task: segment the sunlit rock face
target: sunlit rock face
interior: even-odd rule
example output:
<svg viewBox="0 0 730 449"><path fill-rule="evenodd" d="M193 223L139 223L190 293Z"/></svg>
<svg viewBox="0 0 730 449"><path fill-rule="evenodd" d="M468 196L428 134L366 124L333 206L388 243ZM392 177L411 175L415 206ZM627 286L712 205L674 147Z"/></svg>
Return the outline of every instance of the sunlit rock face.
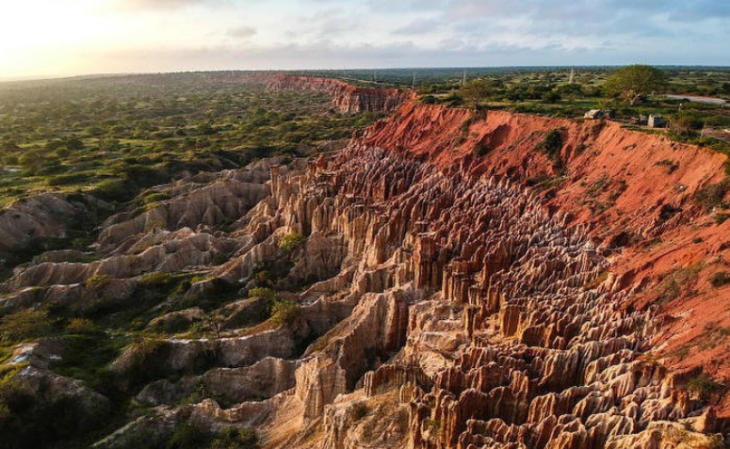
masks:
<svg viewBox="0 0 730 449"><path fill-rule="evenodd" d="M353 86L339 80L285 75L277 75L268 82L268 88L274 90L312 90L325 93L333 98L333 106L342 112L347 113L374 112L392 111L403 104L407 100L412 98L411 94L394 89L384 89Z"/></svg>

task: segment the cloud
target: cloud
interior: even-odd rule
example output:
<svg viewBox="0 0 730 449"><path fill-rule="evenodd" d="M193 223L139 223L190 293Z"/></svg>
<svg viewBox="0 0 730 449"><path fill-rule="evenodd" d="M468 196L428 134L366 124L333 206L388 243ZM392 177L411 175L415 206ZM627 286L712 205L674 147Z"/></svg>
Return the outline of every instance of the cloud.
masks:
<svg viewBox="0 0 730 449"><path fill-rule="evenodd" d="M416 35L432 33L442 28L443 22L434 18L425 19L416 19L404 26L394 30L392 34L399 35Z"/></svg>
<svg viewBox="0 0 730 449"><path fill-rule="evenodd" d="M84 36L85 46L99 51L75 58L74 63L79 73L227 69L277 69L381 67L522 65L605 65L630 63L730 65L730 30L727 25L730 14L730 0L666 0L662 2L643 0L523 0L519 2L498 0L255 0L83 0L91 4L97 1L102 5L94 19L106 19L109 26ZM79 43L66 49L69 54L78 53ZM28 64L28 71L38 70ZM54 56L60 52L48 50Z"/></svg>
<svg viewBox="0 0 730 449"><path fill-rule="evenodd" d="M257 33L256 29L252 27L243 25L235 28L229 29L226 34L228 36L234 38L244 39L249 38L253 36Z"/></svg>
<svg viewBox="0 0 730 449"><path fill-rule="evenodd" d="M114 9L121 10L136 11L145 10L160 11L181 9L186 7L199 5L200 6L218 6L232 3L227 0L116 0L114 4Z"/></svg>

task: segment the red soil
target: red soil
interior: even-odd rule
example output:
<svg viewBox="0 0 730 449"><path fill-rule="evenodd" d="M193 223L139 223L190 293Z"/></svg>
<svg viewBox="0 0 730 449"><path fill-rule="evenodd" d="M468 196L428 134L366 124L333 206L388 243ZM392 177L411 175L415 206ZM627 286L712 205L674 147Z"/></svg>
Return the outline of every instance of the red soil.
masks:
<svg viewBox="0 0 730 449"><path fill-rule="evenodd" d="M643 308L658 304L660 328L654 340L665 365L676 371L701 369L730 386L730 284L716 289L708 282L713 273L730 270L730 219L719 226L694 198L698 190L724 179L725 156L697 146L675 143L663 136L622 129L618 123L598 121L582 122L492 111L479 115L467 110L421 105L411 101L390 119L379 122L359 136L360 143L402 153L437 165L445 172L457 175L506 177L525 186L542 182L546 189L539 193L546 206L569 214L571 226L586 226L599 248L610 254L611 271L619 275L623 286L634 289L631 302L621 306ZM537 148L553 128L560 131L564 143L557 163ZM730 395L725 395L717 413L722 417L730 417Z"/></svg>

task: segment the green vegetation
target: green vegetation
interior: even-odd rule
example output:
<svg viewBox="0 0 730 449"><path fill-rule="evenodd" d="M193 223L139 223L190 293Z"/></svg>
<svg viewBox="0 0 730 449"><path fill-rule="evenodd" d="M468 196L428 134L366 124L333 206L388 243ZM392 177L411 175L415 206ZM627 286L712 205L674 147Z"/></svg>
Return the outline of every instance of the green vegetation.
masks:
<svg viewBox="0 0 730 449"><path fill-rule="evenodd" d="M40 192L65 192L90 213L68 224L67 239L34 238L26 248L4 256L3 276L42 252L60 249L79 250L67 260L81 262L99 259L107 254L93 246L99 224L112 213L123 210L133 216L168 202L175 189L154 186L201 172L233 168L266 156L298 157L339 148L355 128L368 125L381 115L344 115L332 110L330 98L314 92L266 92L260 87L214 80L209 74L178 74L174 75L130 76L0 84L0 207ZM82 297L46 304L41 308L0 314L0 361L6 362L19 342L47 338L61 356L48 367L57 374L84 381L86 386L108 398L111 410L99 409L97 416L86 416L72 400L40 400L12 379L28 364L4 365L0 370L0 434L10 436L0 446L84 448L139 416L152 414L150 407L135 405L133 398L149 381L164 379L173 382L222 364L216 345L201 351L185 369L171 369L166 362L172 346L168 338L212 338L249 335L254 330L297 325L302 309L283 291L296 291L319 279L299 279L291 270L307 238L294 232L281 238L275 260L254 268L250 277L230 282L210 277L210 266L183 272L151 272L138 275L130 283L102 274L85 279ZM717 141L697 133L706 126L729 127L730 118L709 105L685 104L680 115L678 101L644 95L628 108L608 97L606 82L612 71L602 69L580 70L573 81L564 69L472 72L463 88L460 73L437 70L438 76L420 79L416 86L424 103L471 107L475 121L490 108L576 118L592 107L614 108L624 122L647 112L676 112L670 132L673 139L723 148ZM184 421L168 435L136 441L139 447L170 448L258 448L256 432L233 428L211 435ZM730 96L715 80L730 80L724 71L667 71L669 91ZM668 301L690 291L700 269L693 267L670 274L658 291L661 301ZM728 183L720 183L697 192L696 200L708 209L723 207ZM551 129L537 148L559 165L565 130ZM548 196L567 176L563 170L551 175L537 173L528 183ZM591 199L621 194L620 182L598 177L587 190ZM214 395L202 383L181 404L191 404L211 397L224 407L231 405L229 398ZM730 334L725 328L713 330L711 339L695 344L720 345ZM371 412L364 402L350 409L352 420L360 420ZM716 388L701 378L689 387L701 395ZM709 280L717 289L730 281L726 272L717 272ZM118 286L135 290L123 300L109 292ZM232 255L221 252L212 257L212 265L224 264ZM475 156L484 156L491 149L482 141L473 148ZM311 347L322 350L336 334L329 333ZM319 335L310 334L299 343L301 351ZM584 287L594 288L609 274L605 272ZM672 161L660 162L670 173L679 167ZM149 221L147 230L165 227L162 221ZM463 142L469 138L471 120L462 129ZM429 420L427 427L436 434L441 423ZM383 83L401 83L386 73ZM576 155L587 148L575 148Z"/></svg>
<svg viewBox="0 0 730 449"><path fill-rule="evenodd" d="M292 253L294 250L302 246L306 243L306 237L305 237L298 233L292 233L282 237L279 243L279 249L288 254Z"/></svg>
<svg viewBox="0 0 730 449"><path fill-rule="evenodd" d="M687 383L687 390L698 397L701 401L706 402L712 394L722 389L723 385L717 382L707 374L703 372L691 379Z"/></svg>
<svg viewBox="0 0 730 449"><path fill-rule="evenodd" d="M289 300L278 300L272 305L271 312L273 322L279 325L291 324L295 318L300 314L300 306L295 301Z"/></svg>
<svg viewBox="0 0 730 449"><path fill-rule="evenodd" d="M481 102L487 99L493 91L495 87L499 85L499 81L484 79L477 79L479 80L474 80L461 87L460 94L468 106L472 109L477 110L479 107Z"/></svg>
<svg viewBox="0 0 730 449"><path fill-rule="evenodd" d="M255 449L259 447L257 434L254 430L248 429L226 428L213 437L210 447L213 449Z"/></svg>
<svg viewBox="0 0 730 449"><path fill-rule="evenodd" d="M633 129L649 132L664 132L643 127L649 114L661 114L668 119L670 126L666 133L670 139L680 142L700 145L730 155L730 137L722 130L730 128L730 114L722 104L710 104L670 98L663 94L703 96L730 100L730 72L727 68L653 67L639 65L620 68L596 67L576 67L574 71L569 67L493 68L393 70L378 71L378 82L373 81L371 71L357 71L335 72L319 71L306 73L311 76L335 77L366 86L375 86L409 88L414 86L424 104L442 104L451 107L467 107L474 110L497 109L556 117L576 118L581 119L586 111L593 109L612 110L616 120ZM417 81L413 85L414 73ZM481 151L478 147L475 154Z"/></svg>
<svg viewBox="0 0 730 449"><path fill-rule="evenodd" d="M724 271L720 272L717 272L710 276L710 282L715 288L719 288L730 283L730 273Z"/></svg>
<svg viewBox="0 0 730 449"><path fill-rule="evenodd" d="M52 328L48 318L48 313L44 310L39 310L27 309L4 316L0 321L0 340L12 342L19 342L28 339L38 338L47 335L51 332Z"/></svg>
<svg viewBox="0 0 730 449"><path fill-rule="evenodd" d="M207 439L205 434L198 427L186 422L184 422L177 425L173 433L166 444L166 449L198 449L204 446Z"/></svg>
<svg viewBox="0 0 730 449"><path fill-rule="evenodd" d="M551 159L556 160L560 157L560 151L563 146L563 139L560 131L556 129L551 129L546 135L544 139L539 146L540 150L545 152Z"/></svg>
<svg viewBox="0 0 730 449"><path fill-rule="evenodd" d="M724 198L730 187L730 179L726 179L718 183L709 185L700 190L695 193L695 198L705 209L709 210L716 207L723 207Z"/></svg>
<svg viewBox="0 0 730 449"><path fill-rule="evenodd" d="M313 154L322 144L335 148L350 137L353 129L366 126L380 116L376 114L343 115L331 109L331 98L323 94L309 91L268 92L259 86L217 80L208 73L104 77L100 78L0 83L0 206L27 195L49 191L91 191L104 200L119 203L129 201L144 188L163 183L187 172L211 171L243 165L257 158L276 155L304 156Z"/></svg>
<svg viewBox="0 0 730 449"><path fill-rule="evenodd" d="M255 431L250 429L242 429L230 427L215 433L209 433L205 432L196 426L188 422L182 422L177 424L172 434L164 445L164 449L257 449L259 440Z"/></svg>
<svg viewBox="0 0 730 449"><path fill-rule="evenodd" d="M658 293L657 302L662 305L669 303L680 296L684 292L690 292L697 280L699 272L702 268L702 263L675 270L666 276L658 288Z"/></svg>
<svg viewBox="0 0 730 449"><path fill-rule="evenodd" d="M620 97L632 107L640 100L644 98L649 94L660 90L665 86L667 79L666 74L662 71L653 67L644 65L633 65L620 68L607 79L605 87L606 91L609 95Z"/></svg>
<svg viewBox="0 0 730 449"><path fill-rule="evenodd" d="M368 406L364 403L356 403L350 410L350 417L352 421L358 421L366 416L370 411Z"/></svg>

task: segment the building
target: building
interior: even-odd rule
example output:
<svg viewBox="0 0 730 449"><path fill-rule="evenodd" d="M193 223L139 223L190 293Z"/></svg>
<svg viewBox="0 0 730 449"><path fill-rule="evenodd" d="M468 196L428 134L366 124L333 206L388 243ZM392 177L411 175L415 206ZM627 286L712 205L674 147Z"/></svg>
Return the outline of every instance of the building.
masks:
<svg viewBox="0 0 730 449"><path fill-rule="evenodd" d="M662 128L666 127L667 123L663 116L659 114L651 114L648 118L647 125L648 127L653 128Z"/></svg>

